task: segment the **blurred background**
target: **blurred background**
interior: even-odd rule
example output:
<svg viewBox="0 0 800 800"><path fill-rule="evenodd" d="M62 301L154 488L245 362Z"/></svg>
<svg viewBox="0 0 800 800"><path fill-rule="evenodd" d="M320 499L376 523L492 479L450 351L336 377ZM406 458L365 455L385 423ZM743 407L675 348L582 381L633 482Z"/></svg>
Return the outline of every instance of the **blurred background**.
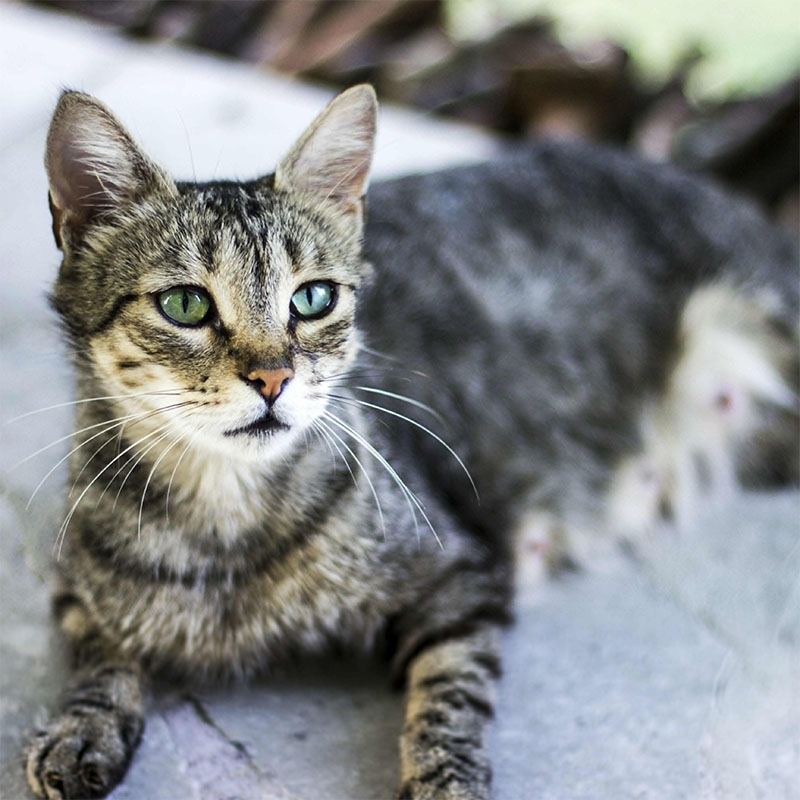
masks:
<svg viewBox="0 0 800 800"><path fill-rule="evenodd" d="M777 221L796 231L800 218L798 198L800 15L795 0L567 0L117 0L37 0L32 4L98 20L133 38L168 41L256 64L318 84L338 88L369 80L385 99L481 126L510 137L552 136L594 139L626 146L650 159L673 161L692 171L705 172L760 203Z"/></svg>

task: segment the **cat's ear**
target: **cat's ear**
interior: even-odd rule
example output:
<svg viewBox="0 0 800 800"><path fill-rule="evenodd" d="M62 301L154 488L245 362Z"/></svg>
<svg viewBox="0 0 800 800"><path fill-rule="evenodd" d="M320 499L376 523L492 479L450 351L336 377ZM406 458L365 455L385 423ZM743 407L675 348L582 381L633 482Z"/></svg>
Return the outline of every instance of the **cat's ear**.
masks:
<svg viewBox="0 0 800 800"><path fill-rule="evenodd" d="M175 194L177 190L171 178L145 155L125 129L107 108L91 96L76 91L64 91L58 103L48 132L45 162L49 183L49 198L53 221L53 230L58 246L62 248L64 232L79 233L94 221L120 213L131 203L153 192Z"/></svg>
<svg viewBox="0 0 800 800"><path fill-rule="evenodd" d="M299 191L338 204L343 212L354 215L360 220L373 152L377 118L377 100L373 88L365 83L351 88L336 97L321 113L306 130L291 150L280 162L275 172L275 188Z"/></svg>

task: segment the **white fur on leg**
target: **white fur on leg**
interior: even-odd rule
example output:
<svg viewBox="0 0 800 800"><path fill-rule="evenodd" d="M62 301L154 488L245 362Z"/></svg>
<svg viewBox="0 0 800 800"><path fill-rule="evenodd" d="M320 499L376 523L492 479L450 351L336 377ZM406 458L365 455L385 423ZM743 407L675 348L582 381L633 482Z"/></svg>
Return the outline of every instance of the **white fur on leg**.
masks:
<svg viewBox="0 0 800 800"><path fill-rule="evenodd" d="M769 323L770 309L768 299L748 296L730 287L718 285L698 289L687 301L680 323L681 354L669 378L664 396L644 409L640 424L644 450L621 461L614 477L607 505L609 521L613 528L627 535L645 533L654 527L666 510L679 527L689 525L699 498L704 495L719 497L736 490L736 455L738 447L757 431L762 421L760 409L764 404L792 408L798 401L781 376L791 357L791 345L775 333Z"/></svg>

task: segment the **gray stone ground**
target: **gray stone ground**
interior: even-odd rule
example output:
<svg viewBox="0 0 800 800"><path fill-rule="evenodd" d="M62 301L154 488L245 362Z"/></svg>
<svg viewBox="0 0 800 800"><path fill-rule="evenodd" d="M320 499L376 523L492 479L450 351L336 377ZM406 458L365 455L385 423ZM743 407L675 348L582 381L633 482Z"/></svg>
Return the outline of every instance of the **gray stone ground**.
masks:
<svg viewBox="0 0 800 800"><path fill-rule="evenodd" d="M525 798L758 798L800 798L800 495L788 493L743 495L703 511L693 533L651 539L639 561L629 559L541 586L521 584L515 625L505 639L506 673L500 684L498 718L492 737L498 800ZM268 169L324 102L327 93L248 68L167 48L129 44L83 23L14 5L0 5L0 59L3 81L0 121L0 209L2 380L0 502L0 590L2 594L0 673L0 799L28 798L18 753L28 731L45 717L65 678L63 650L49 623L45 580L54 532L61 519L65 472L58 468L25 510L33 488L66 451L65 441L20 465L16 462L69 432L70 413L62 408L8 423L19 414L70 399L70 381L58 335L43 298L59 259L50 237L42 154L47 120L61 85L91 90L113 106L155 156L179 175L250 175ZM402 708L379 665L328 660L301 666L252 686L202 692L167 686L159 695L139 753L114 800L297 798L301 800L375 800L391 797ZM491 155L495 144L475 131L388 109L384 112L376 174L390 174Z"/></svg>

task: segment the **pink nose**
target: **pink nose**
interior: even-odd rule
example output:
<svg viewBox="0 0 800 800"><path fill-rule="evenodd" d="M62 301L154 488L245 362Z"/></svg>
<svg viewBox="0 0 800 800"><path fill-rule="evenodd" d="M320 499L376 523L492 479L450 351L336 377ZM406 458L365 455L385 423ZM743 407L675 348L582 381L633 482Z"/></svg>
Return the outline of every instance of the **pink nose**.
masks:
<svg viewBox="0 0 800 800"><path fill-rule="evenodd" d="M268 402L273 403L278 397L289 381L293 378L294 374L293 370L289 368L279 368L277 369L256 369L250 372L246 377L247 381L261 394L266 398Z"/></svg>

